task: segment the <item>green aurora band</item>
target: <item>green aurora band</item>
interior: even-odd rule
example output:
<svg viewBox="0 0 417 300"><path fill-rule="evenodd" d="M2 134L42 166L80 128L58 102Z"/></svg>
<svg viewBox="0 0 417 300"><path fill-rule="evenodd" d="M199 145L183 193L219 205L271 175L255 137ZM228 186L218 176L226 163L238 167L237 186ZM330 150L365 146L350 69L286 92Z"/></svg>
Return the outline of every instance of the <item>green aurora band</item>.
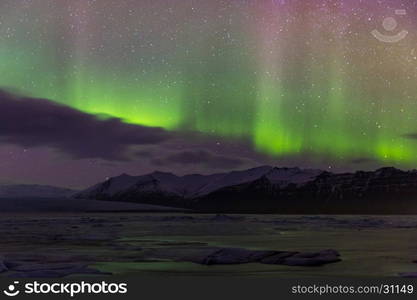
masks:
<svg viewBox="0 0 417 300"><path fill-rule="evenodd" d="M405 136L417 133L417 42L415 34L396 44L385 44L374 39L370 33L391 11L374 4L357 1L204 1L200 0L168 1L140 1L140 10L136 1L38 0L3 0L1 4L0 47L0 85L32 96L50 99L85 112L122 118L126 122L175 130L196 131L219 137L249 140L257 151L277 158L307 154L339 160L372 159L385 163L413 167L417 162L417 140ZM401 26L416 26L406 16Z"/></svg>

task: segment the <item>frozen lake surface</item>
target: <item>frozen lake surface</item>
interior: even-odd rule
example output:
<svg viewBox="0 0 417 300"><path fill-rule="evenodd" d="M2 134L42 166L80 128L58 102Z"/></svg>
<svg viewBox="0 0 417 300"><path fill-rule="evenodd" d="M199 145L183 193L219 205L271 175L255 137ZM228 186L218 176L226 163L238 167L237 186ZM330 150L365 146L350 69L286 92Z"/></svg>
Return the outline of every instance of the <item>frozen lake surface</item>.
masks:
<svg viewBox="0 0 417 300"><path fill-rule="evenodd" d="M302 277L364 277L397 276L404 272L417 272L417 264L412 262L417 259L417 216L290 216L268 215L227 215L164 213L111 213L11 214L3 213L0 222L0 258L7 262L8 269L1 273L2 276L22 277L39 275L53 277L70 275L81 276L103 272L115 275L135 274L160 276L182 275L209 276ZM340 253L342 261L315 267L307 267L253 263L226 265L204 265L184 260L183 255L218 248L243 248L253 250L265 250L313 252L332 248Z"/></svg>

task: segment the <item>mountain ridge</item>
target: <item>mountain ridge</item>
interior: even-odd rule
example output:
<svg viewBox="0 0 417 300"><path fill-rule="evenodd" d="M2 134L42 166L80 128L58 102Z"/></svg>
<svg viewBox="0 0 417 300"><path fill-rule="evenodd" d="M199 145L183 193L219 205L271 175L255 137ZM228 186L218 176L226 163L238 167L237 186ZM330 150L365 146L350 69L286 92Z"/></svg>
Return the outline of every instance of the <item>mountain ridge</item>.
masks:
<svg viewBox="0 0 417 300"><path fill-rule="evenodd" d="M209 212L251 212L292 213L375 213L391 212L402 213L406 211L407 206L416 206L415 210L417 214L417 170L405 171L391 167L386 167L371 171L357 171L353 173L333 173L322 170L264 166L246 170L206 175L195 174L180 176L169 173L157 171L146 175L138 176L132 176L125 174L109 179L75 195L76 198L166 205Z"/></svg>
<svg viewBox="0 0 417 300"><path fill-rule="evenodd" d="M163 182L170 191L182 195L187 198L191 198L204 195L223 187L234 185L254 180L262 176L266 176L277 184L285 184L290 179L302 182L311 177L316 176L324 171L311 169L302 170L298 168L280 168L268 166L263 166L240 171L234 171L223 173L217 173L209 175L194 174L179 176L172 173L157 171L148 174L136 176L129 175L125 173L111 178L95 185L78 194L80 196L87 194L92 191L97 191L104 192L105 190L109 197L125 189L130 188L134 185L143 185L152 182ZM184 187L188 190L184 194ZM304 175L304 178L296 175Z"/></svg>
<svg viewBox="0 0 417 300"><path fill-rule="evenodd" d="M30 184L0 184L0 198L22 198L26 197L45 198L65 198L73 195L79 191L67 188L56 187L48 185Z"/></svg>

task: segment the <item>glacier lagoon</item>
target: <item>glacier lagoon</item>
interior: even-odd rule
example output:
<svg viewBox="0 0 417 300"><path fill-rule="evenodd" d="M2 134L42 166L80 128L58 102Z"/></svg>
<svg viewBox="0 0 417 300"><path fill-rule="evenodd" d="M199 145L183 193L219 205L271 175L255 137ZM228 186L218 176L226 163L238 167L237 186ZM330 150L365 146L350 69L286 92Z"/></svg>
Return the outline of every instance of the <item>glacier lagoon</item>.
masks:
<svg viewBox="0 0 417 300"><path fill-rule="evenodd" d="M312 277L385 277L399 276L403 273L417 272L417 264L412 262L417 258L417 216L328 216L235 215L164 213L52 213L38 214L22 213L18 214L3 214L0 223L1 236L0 255L8 267L0 276L27 277L46 274L50 277L110 275L130 275L175 276L179 275L206 276L231 276L293 278ZM342 261L313 267L252 263L213 265L203 265L181 259L184 253L210 248L241 248L253 250L265 250L311 252L333 249L340 253Z"/></svg>

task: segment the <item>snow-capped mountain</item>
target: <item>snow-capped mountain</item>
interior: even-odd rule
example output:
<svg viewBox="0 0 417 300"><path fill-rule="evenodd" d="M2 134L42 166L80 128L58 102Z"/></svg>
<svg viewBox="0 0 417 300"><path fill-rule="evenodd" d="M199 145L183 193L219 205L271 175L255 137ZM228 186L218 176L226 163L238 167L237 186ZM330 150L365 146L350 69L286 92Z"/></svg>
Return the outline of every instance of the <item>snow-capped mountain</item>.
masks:
<svg viewBox="0 0 417 300"><path fill-rule="evenodd" d="M303 170L296 168L276 168L268 166L265 166L242 171L235 171L228 173L222 173L210 175L200 175L196 174L183 176L177 176L171 173L157 172L141 176L131 176L124 174L117 177L111 178L104 182L96 185L76 195L77 198L103 199L129 197L129 200L134 195L140 196L143 194L156 194L191 199L204 196L225 187L237 185L249 182L265 177L277 186L285 186L291 183L298 184L302 184L311 180L323 172L319 170Z"/></svg>
<svg viewBox="0 0 417 300"><path fill-rule="evenodd" d="M8 185L0 185L0 198L58 198L62 198L69 197L77 191L69 189L50 186L42 185L37 185L15 184L10 184Z"/></svg>
<svg viewBox="0 0 417 300"><path fill-rule="evenodd" d="M371 172L360 171L353 173L336 174L318 170L305 170L297 168L279 168L265 166L242 171L235 171L210 175L195 175L177 176L170 173L156 172L141 176L135 176L123 175L109 179L75 195L75 198L155 204L193 209L200 211L221 212L255 212L294 213L417 213L417 171L403 171L393 168L384 168Z"/></svg>

